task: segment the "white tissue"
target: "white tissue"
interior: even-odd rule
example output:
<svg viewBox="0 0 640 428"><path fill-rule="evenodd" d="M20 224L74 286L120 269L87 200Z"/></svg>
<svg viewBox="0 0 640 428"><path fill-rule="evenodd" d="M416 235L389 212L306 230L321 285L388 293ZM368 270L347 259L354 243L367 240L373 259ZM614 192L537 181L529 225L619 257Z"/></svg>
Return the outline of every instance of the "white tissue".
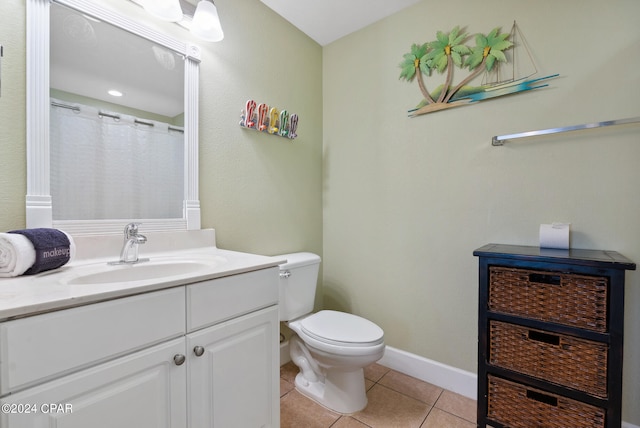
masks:
<svg viewBox="0 0 640 428"><path fill-rule="evenodd" d="M554 223L550 224L540 224L539 240L541 248L565 249L569 249L570 231L570 223Z"/></svg>

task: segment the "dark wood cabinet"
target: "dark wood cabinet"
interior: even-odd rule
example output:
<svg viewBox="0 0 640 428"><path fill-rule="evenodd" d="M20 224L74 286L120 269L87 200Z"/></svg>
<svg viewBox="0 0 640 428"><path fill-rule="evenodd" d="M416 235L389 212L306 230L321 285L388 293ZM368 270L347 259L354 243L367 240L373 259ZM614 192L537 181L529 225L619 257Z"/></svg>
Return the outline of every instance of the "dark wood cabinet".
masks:
<svg viewBox="0 0 640 428"><path fill-rule="evenodd" d="M635 264L617 252L594 250L556 250L537 247L487 244L472 253L479 258L479 291L477 427L512 428L546 427L551 428L619 428L621 423L624 299L625 270L635 270Z"/></svg>

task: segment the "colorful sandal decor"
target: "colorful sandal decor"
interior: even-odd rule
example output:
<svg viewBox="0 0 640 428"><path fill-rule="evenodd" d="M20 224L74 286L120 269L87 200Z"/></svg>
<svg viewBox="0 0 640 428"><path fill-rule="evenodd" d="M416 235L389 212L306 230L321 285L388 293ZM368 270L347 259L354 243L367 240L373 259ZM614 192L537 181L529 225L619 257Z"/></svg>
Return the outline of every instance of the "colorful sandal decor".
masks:
<svg viewBox="0 0 640 428"><path fill-rule="evenodd" d="M269 108L268 104L262 103L258 105L254 100L247 100L245 107L241 112L241 116L239 125L244 128L279 136L290 139L294 139L298 136L297 133L298 122L299 118L297 114L291 114L286 110L279 111L276 107Z"/></svg>

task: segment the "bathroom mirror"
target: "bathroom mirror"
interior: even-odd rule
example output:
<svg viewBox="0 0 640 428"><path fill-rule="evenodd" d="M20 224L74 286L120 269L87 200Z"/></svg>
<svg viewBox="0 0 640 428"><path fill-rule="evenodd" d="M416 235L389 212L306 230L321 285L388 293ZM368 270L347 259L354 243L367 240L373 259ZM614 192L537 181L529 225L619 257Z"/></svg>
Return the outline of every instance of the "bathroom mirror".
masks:
<svg viewBox="0 0 640 428"><path fill-rule="evenodd" d="M121 233L124 224L134 220L144 223L144 230L200 229L197 171L197 125L199 48L178 41L88 0L27 0L27 139L27 227L57 227L73 234ZM117 99L106 94L110 88L125 94Z"/></svg>

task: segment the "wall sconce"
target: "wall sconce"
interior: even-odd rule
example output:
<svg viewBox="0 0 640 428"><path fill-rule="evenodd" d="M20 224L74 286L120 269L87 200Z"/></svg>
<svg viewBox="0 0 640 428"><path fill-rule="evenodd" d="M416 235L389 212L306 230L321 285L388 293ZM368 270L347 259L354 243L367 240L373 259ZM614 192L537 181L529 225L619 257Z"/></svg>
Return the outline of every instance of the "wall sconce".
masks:
<svg viewBox="0 0 640 428"><path fill-rule="evenodd" d="M201 0L198 4L192 21L191 32L195 36L203 40L213 42L221 41L224 37L223 31L221 25L216 6L213 3L206 0Z"/></svg>
<svg viewBox="0 0 640 428"><path fill-rule="evenodd" d="M184 0L129 0L142 7L153 16L159 19L176 23L187 29L196 37L204 41L215 42L223 40L224 36L216 6L213 1L205 0L199 0L197 7Z"/></svg>
<svg viewBox="0 0 640 428"><path fill-rule="evenodd" d="M177 22L183 19L183 14L179 0L143 0L142 4L144 9L153 16L159 19L171 22Z"/></svg>

